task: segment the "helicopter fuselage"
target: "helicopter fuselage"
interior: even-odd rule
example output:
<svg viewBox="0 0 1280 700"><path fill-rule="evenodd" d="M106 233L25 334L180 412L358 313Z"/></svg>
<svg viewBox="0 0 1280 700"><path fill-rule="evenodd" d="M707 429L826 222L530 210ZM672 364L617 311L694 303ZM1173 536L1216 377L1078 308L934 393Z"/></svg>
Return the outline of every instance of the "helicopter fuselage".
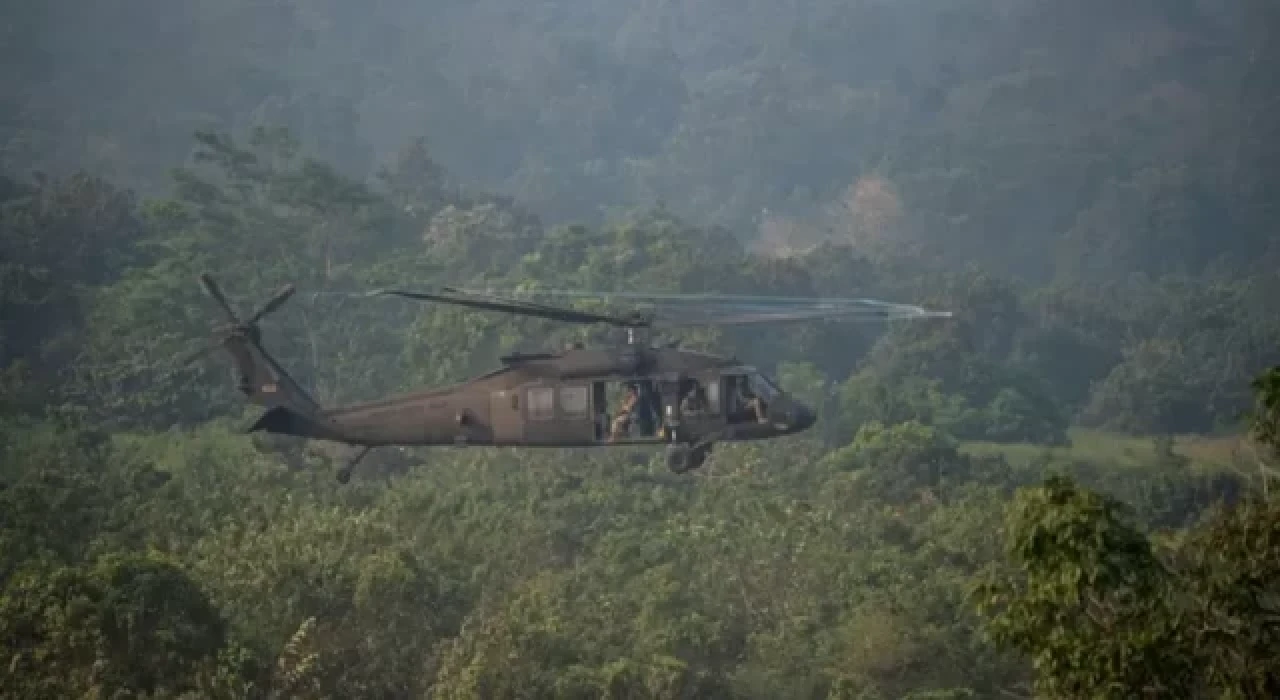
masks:
<svg viewBox="0 0 1280 700"><path fill-rule="evenodd" d="M814 422L813 411L788 395L752 367L724 357L670 348L571 349L564 353L506 356L501 368L460 384L304 414L276 408L263 415L252 429L370 447L394 445L411 446L589 447L767 439L806 431ZM617 422L624 388L636 387L638 399L627 420ZM752 397L760 402L749 406Z"/></svg>
<svg viewBox="0 0 1280 700"><path fill-rule="evenodd" d="M337 476L345 484L355 464L374 446L436 446L578 447L667 444L667 464L679 474L701 466L715 442L762 440L803 432L815 424L815 413L754 368L730 358L669 347L651 347L636 336L646 336L657 320L665 327L720 326L835 320L947 317L951 314L867 299L796 298L757 296L611 293L591 296L663 303L688 302L683 312L663 314L648 311L619 315L555 306L450 287L418 292L390 289L372 291L371 296L395 297L569 323L598 324L627 330L628 342L623 346L505 357L501 368L454 386L427 389L384 399L334 408L321 407L262 347L256 322L279 307L294 293L294 285L286 285L246 318L236 312L210 274L202 273L198 281L228 322L218 327L217 342L233 360L239 389L251 401L267 409L249 430L333 441L363 448ZM543 290L542 295L580 297L576 292Z"/></svg>

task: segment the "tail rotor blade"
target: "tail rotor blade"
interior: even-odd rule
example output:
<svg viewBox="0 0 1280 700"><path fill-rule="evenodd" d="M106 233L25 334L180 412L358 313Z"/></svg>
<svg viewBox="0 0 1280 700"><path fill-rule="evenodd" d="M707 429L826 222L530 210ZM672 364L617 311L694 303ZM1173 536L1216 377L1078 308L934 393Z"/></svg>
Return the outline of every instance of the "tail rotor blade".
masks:
<svg viewBox="0 0 1280 700"><path fill-rule="evenodd" d="M178 367L186 367L193 364L198 360L209 354L219 346L215 343L208 343L194 350L180 355L177 364Z"/></svg>
<svg viewBox="0 0 1280 700"><path fill-rule="evenodd" d="M288 284L283 287L267 302L247 321L247 325L252 325L268 314L276 310L281 306L295 293L296 289L294 285Z"/></svg>
<svg viewBox="0 0 1280 700"><path fill-rule="evenodd" d="M207 295L216 301L228 318L232 324L240 325L240 322L234 311L213 278L208 273L201 273L199 277L200 282Z"/></svg>

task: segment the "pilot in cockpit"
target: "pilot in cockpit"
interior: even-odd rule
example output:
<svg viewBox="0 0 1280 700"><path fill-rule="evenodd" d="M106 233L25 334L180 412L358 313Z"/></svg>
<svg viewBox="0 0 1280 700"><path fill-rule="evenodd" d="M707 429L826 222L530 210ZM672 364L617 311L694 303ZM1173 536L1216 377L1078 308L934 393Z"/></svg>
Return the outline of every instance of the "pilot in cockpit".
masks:
<svg viewBox="0 0 1280 700"><path fill-rule="evenodd" d="M745 402L746 407L755 417L758 423L767 423L766 408L763 399L754 393L749 383L744 381L741 385L741 395Z"/></svg>
<svg viewBox="0 0 1280 700"><path fill-rule="evenodd" d="M750 420L749 416L753 416L758 423L767 423L767 408L765 402L753 389L747 377L739 375L731 378L729 389L731 393L730 397L734 421Z"/></svg>

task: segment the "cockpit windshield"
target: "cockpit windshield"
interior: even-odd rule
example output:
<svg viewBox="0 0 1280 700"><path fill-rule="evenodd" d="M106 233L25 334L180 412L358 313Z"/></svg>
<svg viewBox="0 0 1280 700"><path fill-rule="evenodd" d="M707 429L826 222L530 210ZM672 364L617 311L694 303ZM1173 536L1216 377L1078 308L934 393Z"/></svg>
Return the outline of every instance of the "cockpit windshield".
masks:
<svg viewBox="0 0 1280 700"><path fill-rule="evenodd" d="M764 375L758 372L752 372L748 376L749 387L753 393L762 399L767 402L771 401L780 393L780 389Z"/></svg>

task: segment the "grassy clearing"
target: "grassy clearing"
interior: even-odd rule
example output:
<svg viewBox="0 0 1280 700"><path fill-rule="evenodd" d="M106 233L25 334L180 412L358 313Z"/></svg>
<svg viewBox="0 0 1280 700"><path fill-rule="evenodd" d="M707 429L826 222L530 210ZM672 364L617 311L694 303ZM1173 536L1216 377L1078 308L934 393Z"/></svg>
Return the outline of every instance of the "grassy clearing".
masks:
<svg viewBox="0 0 1280 700"><path fill-rule="evenodd" d="M1111 465L1120 468L1138 468L1160 461L1156 438L1152 436L1140 437L1074 428L1070 433L1071 445L1063 447L1048 447L1024 443L1006 444L983 442L966 442L961 451L974 455L1003 455L1014 466L1025 466L1047 454L1055 464L1079 461ZM1254 448L1244 436L1194 436L1174 436L1173 452L1190 460L1193 470L1209 472L1236 471L1257 464Z"/></svg>

